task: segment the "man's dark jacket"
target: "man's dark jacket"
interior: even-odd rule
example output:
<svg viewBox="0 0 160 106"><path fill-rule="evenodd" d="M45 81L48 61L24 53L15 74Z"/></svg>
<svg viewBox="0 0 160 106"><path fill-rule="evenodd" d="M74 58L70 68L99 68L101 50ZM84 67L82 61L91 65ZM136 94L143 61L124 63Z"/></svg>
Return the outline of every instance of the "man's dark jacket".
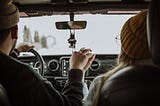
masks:
<svg viewBox="0 0 160 106"><path fill-rule="evenodd" d="M62 93L58 92L48 81L41 78L39 74L34 71L30 66L15 59L0 52L0 84L2 84L5 89L6 90L12 106L81 106L82 104L82 100L83 96L82 91L82 77L83 75L81 70L70 70L68 76L68 82L65 86Z"/></svg>

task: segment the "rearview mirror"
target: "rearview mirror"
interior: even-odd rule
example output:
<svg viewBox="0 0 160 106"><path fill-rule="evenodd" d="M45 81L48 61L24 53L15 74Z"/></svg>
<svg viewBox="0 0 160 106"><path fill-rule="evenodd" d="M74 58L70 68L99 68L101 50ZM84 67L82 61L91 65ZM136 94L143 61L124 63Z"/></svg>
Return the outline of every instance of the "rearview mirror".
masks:
<svg viewBox="0 0 160 106"><path fill-rule="evenodd" d="M81 29L85 29L86 27L86 23L88 22L84 21L65 21L61 22L56 22L55 25L56 23L56 28L59 29L65 30L66 29L74 29L72 30Z"/></svg>

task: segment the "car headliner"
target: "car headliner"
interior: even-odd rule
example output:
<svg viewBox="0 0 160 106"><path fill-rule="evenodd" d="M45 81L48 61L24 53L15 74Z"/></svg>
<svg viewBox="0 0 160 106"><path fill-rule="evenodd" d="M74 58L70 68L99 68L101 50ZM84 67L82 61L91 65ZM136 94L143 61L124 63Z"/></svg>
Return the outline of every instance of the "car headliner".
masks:
<svg viewBox="0 0 160 106"><path fill-rule="evenodd" d="M14 4L19 8L21 15L21 17L31 17L38 16L51 15L55 15L59 14L60 15L64 15L72 13L77 14L125 14L138 13L140 10L148 8L148 3L149 5L150 0L13 0Z"/></svg>

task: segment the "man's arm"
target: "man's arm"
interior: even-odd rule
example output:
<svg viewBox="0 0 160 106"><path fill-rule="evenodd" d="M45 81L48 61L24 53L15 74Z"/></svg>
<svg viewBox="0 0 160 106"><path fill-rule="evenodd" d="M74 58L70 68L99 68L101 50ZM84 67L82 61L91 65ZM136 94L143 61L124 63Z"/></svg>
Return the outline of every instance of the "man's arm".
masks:
<svg viewBox="0 0 160 106"><path fill-rule="evenodd" d="M64 87L63 91L61 92L63 93L58 92L55 88L53 88L50 82L46 81L44 82L46 83L44 83L48 90L48 92L51 96L53 100L50 102L54 102L53 104L55 105L56 102L57 106L82 106L83 93L82 91L83 87L82 82L82 78L83 74L81 70L73 69L69 71L68 76L68 80Z"/></svg>
<svg viewBox="0 0 160 106"><path fill-rule="evenodd" d="M84 49L78 52L73 52L73 53L70 59L70 67L71 69L68 74L68 81L64 88L62 93L57 92L57 94L55 94L60 96L57 96L57 101L55 101L59 103L59 106L82 106L83 92L83 86L82 82L83 74L85 74L85 72L94 59L95 57L95 55L92 55L91 50L89 49ZM51 90L51 91L56 89L52 88L54 89L50 89L50 87L47 88ZM51 96L52 95L53 98L56 98L54 97L53 97L54 95L55 96L52 92ZM55 92L54 90L53 92Z"/></svg>
<svg viewBox="0 0 160 106"><path fill-rule="evenodd" d="M18 92L22 91L24 93L19 93L25 95L22 99L21 95L20 98L15 98L18 99L20 102L21 100L21 105L26 106L82 106L83 92L83 87L82 82L83 74L85 74L86 68L83 67L88 67L86 64L90 65L87 63L92 61L90 60L93 56L90 54L91 55L84 54L80 52L74 52L72 56L71 57L71 69L68 73L68 81L63 90L63 92L59 92L53 87L49 81L44 81L44 79L30 67L24 64L24 67L22 67L18 70L25 69L27 70L18 71L21 73L17 75L19 76L17 81L18 81L17 86L19 86ZM29 69L31 71L26 71ZM73 67L74 64L74 69Z"/></svg>

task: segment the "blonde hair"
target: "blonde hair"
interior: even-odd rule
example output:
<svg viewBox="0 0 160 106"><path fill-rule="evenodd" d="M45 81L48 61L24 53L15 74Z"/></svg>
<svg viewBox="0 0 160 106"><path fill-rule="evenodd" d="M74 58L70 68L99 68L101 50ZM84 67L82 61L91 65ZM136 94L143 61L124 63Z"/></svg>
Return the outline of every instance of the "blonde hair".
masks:
<svg viewBox="0 0 160 106"><path fill-rule="evenodd" d="M98 87L93 98L93 105L91 106L97 106L97 105L99 98L99 94L101 90L101 89L103 86L106 80L108 80L108 78L118 71L124 68L125 67L129 66L130 65L135 64L136 60L137 59L133 59L131 58L127 55L125 53L122 49L121 52L118 57L117 60L118 66L106 73L105 73L100 82L98 85Z"/></svg>

